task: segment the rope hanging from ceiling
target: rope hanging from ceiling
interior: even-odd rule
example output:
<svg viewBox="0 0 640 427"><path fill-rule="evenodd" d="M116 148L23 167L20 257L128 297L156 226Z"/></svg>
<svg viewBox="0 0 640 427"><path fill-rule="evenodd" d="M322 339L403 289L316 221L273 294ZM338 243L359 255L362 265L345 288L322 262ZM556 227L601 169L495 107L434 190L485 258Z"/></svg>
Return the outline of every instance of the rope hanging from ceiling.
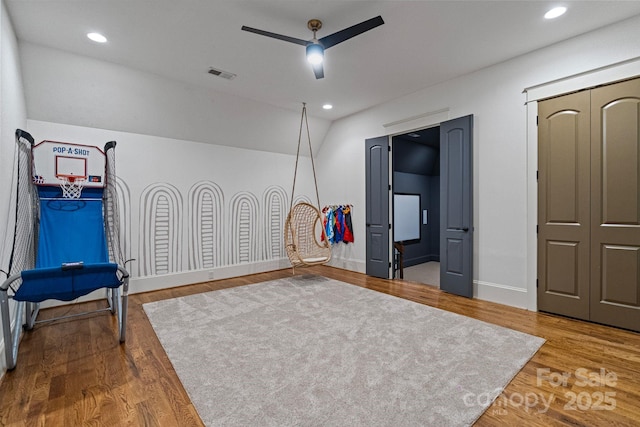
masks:
<svg viewBox="0 0 640 427"><path fill-rule="evenodd" d="M293 268L298 267L303 267L328 263L331 258L331 248L325 233L320 207L318 187L307 116L306 103L303 103L296 157L289 212L285 224L285 233L284 237L286 252ZM300 149L302 137L303 126L305 124L314 181L317 207L303 201L293 205L298 167L300 155Z"/></svg>

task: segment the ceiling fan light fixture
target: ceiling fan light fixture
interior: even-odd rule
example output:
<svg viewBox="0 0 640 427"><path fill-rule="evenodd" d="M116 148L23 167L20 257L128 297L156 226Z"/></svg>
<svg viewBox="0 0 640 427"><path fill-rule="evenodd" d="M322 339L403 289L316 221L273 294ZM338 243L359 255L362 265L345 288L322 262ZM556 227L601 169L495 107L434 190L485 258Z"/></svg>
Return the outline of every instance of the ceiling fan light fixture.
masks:
<svg viewBox="0 0 640 427"><path fill-rule="evenodd" d="M317 65L323 63L324 49L319 43L314 43L310 44L306 47L306 53L307 61L313 65Z"/></svg>

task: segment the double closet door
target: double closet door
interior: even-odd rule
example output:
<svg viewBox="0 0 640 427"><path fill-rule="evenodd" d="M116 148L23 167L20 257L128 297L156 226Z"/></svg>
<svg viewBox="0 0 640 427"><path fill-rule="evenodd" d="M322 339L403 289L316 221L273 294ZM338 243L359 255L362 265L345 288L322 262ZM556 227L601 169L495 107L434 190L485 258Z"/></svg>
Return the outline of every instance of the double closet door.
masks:
<svg viewBox="0 0 640 427"><path fill-rule="evenodd" d="M538 310L640 331L640 77L539 102L538 109Z"/></svg>

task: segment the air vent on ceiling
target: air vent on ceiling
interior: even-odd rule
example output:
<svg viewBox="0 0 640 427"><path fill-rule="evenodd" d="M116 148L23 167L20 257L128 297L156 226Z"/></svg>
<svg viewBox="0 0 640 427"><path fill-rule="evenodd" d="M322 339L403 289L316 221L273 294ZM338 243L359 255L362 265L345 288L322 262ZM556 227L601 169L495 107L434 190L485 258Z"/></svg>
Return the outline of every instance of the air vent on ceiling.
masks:
<svg viewBox="0 0 640 427"><path fill-rule="evenodd" d="M230 80L233 80L236 76L236 74L229 72L210 67L207 73L217 76Z"/></svg>

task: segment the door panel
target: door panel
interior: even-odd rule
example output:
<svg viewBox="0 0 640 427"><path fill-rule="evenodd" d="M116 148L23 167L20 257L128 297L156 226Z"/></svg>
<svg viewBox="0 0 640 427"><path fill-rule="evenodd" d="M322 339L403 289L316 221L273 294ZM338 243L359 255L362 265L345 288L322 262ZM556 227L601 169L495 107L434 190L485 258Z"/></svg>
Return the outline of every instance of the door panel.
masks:
<svg viewBox="0 0 640 427"><path fill-rule="evenodd" d="M640 247L636 246L624 246L602 245L602 303L618 304L636 307L640 306L638 298L640 294L637 285L639 281L640 253Z"/></svg>
<svg viewBox="0 0 640 427"><path fill-rule="evenodd" d="M440 274L440 289L455 294L469 297L473 297L473 163L472 147L473 135L473 116L471 115L445 122L440 124L440 163L441 171L440 194L441 223L440 228L440 261L441 265Z"/></svg>
<svg viewBox="0 0 640 427"><path fill-rule="evenodd" d="M463 152L464 134L462 129L458 128L453 128L447 132L447 142L444 146L444 155L447 161L446 178L446 201L447 215L445 219L447 229L458 229L463 227L463 210L464 180L462 175L463 165Z"/></svg>
<svg viewBox="0 0 640 427"><path fill-rule="evenodd" d="M588 90L540 102L538 113L539 118L538 139L539 161L538 172L538 310L589 320L590 188L590 95Z"/></svg>
<svg viewBox="0 0 640 427"><path fill-rule="evenodd" d="M600 133L602 140L594 139L596 145L594 150L601 150L602 157L599 164L593 165L601 170L602 176L602 223L607 224L619 224L638 225L640 209L638 209L639 190L638 173L638 115L640 100L632 98L623 98L602 106L600 117L605 128Z"/></svg>
<svg viewBox="0 0 640 427"><path fill-rule="evenodd" d="M446 250L447 256L447 271L451 274L463 275L463 264L462 260L463 254L463 243L461 239L456 239L450 238L446 240L448 246Z"/></svg>
<svg viewBox="0 0 640 427"><path fill-rule="evenodd" d="M640 293L640 163L640 78L591 90L591 206L591 320L625 328L640 330L640 303L637 298Z"/></svg>
<svg viewBox="0 0 640 427"><path fill-rule="evenodd" d="M547 293L578 298L580 297L579 289L578 276L575 266L578 265L579 252L578 250L580 246L579 242L546 241L546 253L547 257L545 260L547 268L545 279Z"/></svg>
<svg viewBox="0 0 640 427"><path fill-rule="evenodd" d="M561 110L547 117L548 134L552 140L545 148L548 154L545 159L547 163L545 177L547 181L546 190L547 209L545 223L570 224L579 224L579 171L580 148L584 149L587 142L579 133L579 111Z"/></svg>
<svg viewBox="0 0 640 427"><path fill-rule="evenodd" d="M366 152L365 156L366 168L365 172L366 177L366 274L382 278L389 278L390 267L389 236L389 148L388 136L365 140Z"/></svg>

